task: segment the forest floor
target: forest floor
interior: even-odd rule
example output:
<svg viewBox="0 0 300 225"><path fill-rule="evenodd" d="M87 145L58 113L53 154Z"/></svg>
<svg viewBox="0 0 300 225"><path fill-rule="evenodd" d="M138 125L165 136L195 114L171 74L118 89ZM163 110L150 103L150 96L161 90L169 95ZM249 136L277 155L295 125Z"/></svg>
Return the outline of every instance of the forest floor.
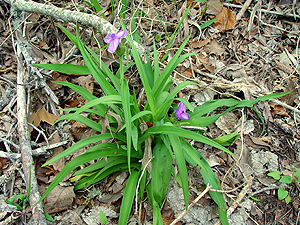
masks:
<svg viewBox="0 0 300 225"><path fill-rule="evenodd" d="M281 171L280 176L291 175L300 170L300 100L299 96L300 54L300 4L295 0L246 0L237 0L222 3L217 0L208 0L205 11L205 2L160 0L129 1L124 22L131 34L139 35L141 46L153 60L153 39L155 41L159 59L167 52L166 46L172 34L177 33L173 42L168 48L170 54L160 65L165 67L184 40L191 35L183 51L197 54L184 60L172 74L174 86L185 80L195 81L202 86L187 86L178 95L190 102L201 102L228 97L251 100L267 94L292 91L287 95L278 99L255 103L254 108L238 108L224 115L213 124L208 126L205 135L211 139L237 131L241 135L238 140L227 148L238 157L237 161L225 153L212 147L198 143L193 144L208 162L219 179L228 208L232 209L228 224L300 224L300 179L288 184L274 179L266 174L275 171ZM65 63L85 65L79 51L58 26L58 22L75 36L77 27L82 39L93 50L97 50L103 38L94 28L57 19L49 16L36 13L27 13L26 18L19 28L14 26L14 16L9 5L1 0L0 5L0 193L0 224L18 224L30 220L31 214L29 206L20 211L14 206L6 204L3 200L21 194L26 194L26 187L19 145L18 122L16 115L17 72L16 35L26 40L30 60L23 58L26 70L29 75L27 87L27 95L29 115L28 122L32 124L29 129L39 191L43 194L54 178L69 161L87 150L87 146L76 152L45 167L41 167L47 160L63 151L78 141L93 135L92 129L78 122L61 123L52 128L57 118L67 112L55 110L81 106L87 103L85 99L69 88L50 82L53 81L67 81L81 86L98 97L102 92L92 76L68 74L39 69L38 73L29 67L28 62L37 64L56 63ZM123 190L129 174L118 172L87 189L74 192L68 176L44 199L44 210L53 217L54 221L48 224L100 224L99 211L104 211L108 219L108 224L117 224ZM217 208L208 194L195 204L177 224L215 224L218 220ZM162 212L164 224L171 224L185 209L182 194L175 180L171 180ZM187 165L189 178L190 203L206 188L198 169ZM91 5L84 1L57 1L46 2L57 7L96 15ZM116 28L120 29L118 7L111 7L111 1L101 1L102 13ZM152 210L148 201L144 201L140 209L142 219L133 213L130 217L130 224L138 224L139 218L145 224L152 224ZM135 88L137 96L141 90L141 83L135 67L131 67L125 74L131 88ZM114 72L119 64L117 58L104 49L96 52ZM130 30L131 19L134 12L143 12L136 15L136 30ZM288 191L288 197L278 200L278 190ZM199 26L214 18L218 18L213 24L203 29ZM176 29L189 5L190 7L178 30ZM53 146L45 151L41 146Z"/></svg>

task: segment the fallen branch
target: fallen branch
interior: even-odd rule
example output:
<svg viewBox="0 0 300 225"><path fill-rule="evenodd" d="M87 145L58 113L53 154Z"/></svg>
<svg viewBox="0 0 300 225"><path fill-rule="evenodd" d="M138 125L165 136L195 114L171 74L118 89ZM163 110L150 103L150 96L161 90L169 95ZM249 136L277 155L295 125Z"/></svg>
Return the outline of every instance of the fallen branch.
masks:
<svg viewBox="0 0 300 225"><path fill-rule="evenodd" d="M32 220L31 224L36 224L47 225L46 220L43 213L43 207L42 202L37 204L41 196L38 190L38 185L35 174L35 168L32 156L32 152L29 133L28 128L27 120L28 116L27 109L27 97L28 79L27 74L23 65L24 44L17 37L17 49L16 53L17 63L17 109L18 127L19 143L22 157L23 169L26 182L27 192L30 184L31 189L30 190L29 200L32 211ZM20 18L24 17L25 13L16 12L13 22L16 28L20 22Z"/></svg>
<svg viewBox="0 0 300 225"><path fill-rule="evenodd" d="M66 22L71 22L75 23L78 22L84 25L96 28L100 32L103 37L110 33L117 33L118 30L113 25L103 18L98 16L85 13L81 12L68 10L54 6L55 5L37 3L33 1L29 0L28 1L22 0L3 0L20 11L30 12L37 13L50 16L57 19L62 20ZM135 42L135 46L140 54L144 54L144 49L142 46Z"/></svg>
<svg viewBox="0 0 300 225"><path fill-rule="evenodd" d="M45 146L32 150L32 156L37 157L37 156L44 155L48 153L48 150L53 149L59 147L68 143L68 141L64 141L62 142L57 143L47 146ZM16 160L21 159L22 155L20 153L6 152L0 151L0 157L10 159L12 162L12 160Z"/></svg>

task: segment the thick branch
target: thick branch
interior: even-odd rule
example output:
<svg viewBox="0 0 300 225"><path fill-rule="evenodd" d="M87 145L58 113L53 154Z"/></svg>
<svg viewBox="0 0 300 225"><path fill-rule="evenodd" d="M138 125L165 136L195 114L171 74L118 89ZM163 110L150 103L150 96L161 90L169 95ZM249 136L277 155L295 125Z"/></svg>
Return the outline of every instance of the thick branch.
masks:
<svg viewBox="0 0 300 225"><path fill-rule="evenodd" d="M37 13L50 16L54 18L62 20L68 22L74 22L74 23L78 22L82 24L96 28L100 32L103 37L110 33L115 33L118 31L113 25L103 18L98 16L80 12L68 10L56 7L57 6L44 4L34 2L30 0L27 1L23 0L3 0L6 2L15 7L17 10L22 11ZM140 54L144 54L144 49L142 46L135 42L135 46Z"/></svg>
<svg viewBox="0 0 300 225"><path fill-rule="evenodd" d="M23 57L24 47L22 42L17 37L17 54L16 52L17 61L17 108L18 128L19 142L22 158L23 165L23 169L26 181L27 191L29 191L29 184L30 186L30 193L29 198L30 204L32 211L32 224L36 225L38 224L43 225L47 224L46 220L43 214L43 207L42 202L36 204L39 200L41 196L38 190L38 185L35 174L35 167L33 161L32 155L32 151L27 121L28 114L27 113L27 95L26 91L28 87L28 83L27 74L23 65ZM13 21L14 22L14 26L18 26L24 16L25 13L18 13Z"/></svg>

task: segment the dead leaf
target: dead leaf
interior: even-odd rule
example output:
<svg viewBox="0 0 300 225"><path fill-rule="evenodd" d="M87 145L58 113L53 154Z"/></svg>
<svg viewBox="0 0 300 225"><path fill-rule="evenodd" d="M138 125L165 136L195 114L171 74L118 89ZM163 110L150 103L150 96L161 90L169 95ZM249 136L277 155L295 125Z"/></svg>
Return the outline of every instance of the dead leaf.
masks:
<svg viewBox="0 0 300 225"><path fill-rule="evenodd" d="M52 73L53 81L66 81L64 82L68 81L69 76L64 75L59 73L60 72L55 71L53 72ZM62 87L62 85L51 82L47 82L47 83L49 86L51 90L56 90Z"/></svg>
<svg viewBox="0 0 300 225"><path fill-rule="evenodd" d="M6 158L0 157L0 168L1 170L5 167L6 163L8 160Z"/></svg>
<svg viewBox="0 0 300 225"><path fill-rule="evenodd" d="M60 212L64 211L68 209L72 208L73 199L75 198L75 194L73 190L73 186L63 187L58 185L51 191L43 201L44 203L44 209L48 214ZM45 192L46 188L46 186L44 185L39 187L41 193Z"/></svg>
<svg viewBox="0 0 300 225"><path fill-rule="evenodd" d="M53 125L55 122L59 117L53 114L52 114L45 110L44 106L36 112L31 114L28 118L28 122L33 124L33 125L37 127L39 126L41 122L45 122L51 125Z"/></svg>
<svg viewBox="0 0 300 225"><path fill-rule="evenodd" d="M207 15L208 14L216 15L220 13L223 7L223 5L221 1L219 0L208 0L207 5L208 6L209 6L206 11Z"/></svg>
<svg viewBox="0 0 300 225"><path fill-rule="evenodd" d="M204 51L208 54L215 54L219 56L225 53L225 49L223 48L221 44L214 39L210 42L210 43L204 46Z"/></svg>
<svg viewBox="0 0 300 225"><path fill-rule="evenodd" d="M200 40L192 41L191 43L191 47L194 48L200 48L208 44L212 39L213 38L209 38L205 40Z"/></svg>
<svg viewBox="0 0 300 225"><path fill-rule="evenodd" d="M214 27L220 31L223 31L230 30L234 29L236 25L237 25L235 12L230 9L224 7L221 12L217 15L215 16L218 18L213 25Z"/></svg>
<svg viewBox="0 0 300 225"><path fill-rule="evenodd" d="M65 166L66 165L66 161L65 157L64 157L48 165L51 166L52 166L55 172L57 173L61 171ZM57 133L49 140L49 144L52 144L57 143L61 141L58 133ZM51 158L52 158L64 151L64 149L63 147L60 147L53 149L53 153ZM62 180L64 181L68 180L71 176L71 174L69 174Z"/></svg>
<svg viewBox="0 0 300 225"><path fill-rule="evenodd" d="M39 42L39 48L42 48L45 44L45 42L43 41L41 42Z"/></svg>
<svg viewBox="0 0 300 225"><path fill-rule="evenodd" d="M274 103L270 103L270 106L273 108L270 110L274 117L275 116L280 116L289 117L288 113L286 112L285 108L279 105L277 105Z"/></svg>
<svg viewBox="0 0 300 225"><path fill-rule="evenodd" d="M110 202L115 202L119 200L123 195L123 193L121 192L117 192L119 193L111 194L103 194L102 199L101 198L100 202L110 205L112 203Z"/></svg>
<svg viewBox="0 0 300 225"><path fill-rule="evenodd" d="M162 216L162 220L164 225L168 225L172 223L173 221L173 219L167 216L163 215Z"/></svg>
<svg viewBox="0 0 300 225"><path fill-rule="evenodd" d="M271 146L265 142L258 138L250 136L246 136L245 139L246 146L247 145L253 147L253 148L262 149L262 148L267 150L271 149Z"/></svg>

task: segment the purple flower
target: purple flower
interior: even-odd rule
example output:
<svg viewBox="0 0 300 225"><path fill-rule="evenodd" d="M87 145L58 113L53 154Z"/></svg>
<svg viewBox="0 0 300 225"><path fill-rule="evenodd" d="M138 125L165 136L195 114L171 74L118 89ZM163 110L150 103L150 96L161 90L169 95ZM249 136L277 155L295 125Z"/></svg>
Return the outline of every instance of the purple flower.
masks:
<svg viewBox="0 0 300 225"><path fill-rule="evenodd" d="M125 31L121 30L117 32L117 34L107 34L105 38L103 39L106 44L109 44L108 51L109 52L113 54L116 50L120 42L121 37L122 39L122 41L127 34L128 32L126 29Z"/></svg>
<svg viewBox="0 0 300 225"><path fill-rule="evenodd" d="M175 110L175 114L178 119L179 120L183 119L186 120L190 120L190 116L187 112L186 114L186 105L184 103L180 102L178 105L178 109Z"/></svg>

